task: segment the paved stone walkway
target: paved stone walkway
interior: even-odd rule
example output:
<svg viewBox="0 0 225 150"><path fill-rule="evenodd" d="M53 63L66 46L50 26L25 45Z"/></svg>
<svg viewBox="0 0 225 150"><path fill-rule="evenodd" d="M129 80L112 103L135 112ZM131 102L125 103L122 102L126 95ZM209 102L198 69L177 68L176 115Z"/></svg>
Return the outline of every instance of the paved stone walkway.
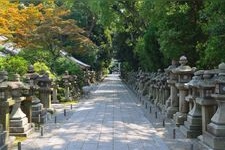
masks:
<svg viewBox="0 0 225 150"><path fill-rule="evenodd" d="M63 123L47 127L50 129L45 129L44 136L35 136L30 138L22 143L22 150L32 149L51 150L168 150L168 148L157 134L155 129L145 116L143 110L134 102L138 99L130 94L131 91L120 81L119 77L115 75L111 75L104 80L104 82L98 85L98 89L91 93L89 99L80 102L74 111L76 111Z"/></svg>

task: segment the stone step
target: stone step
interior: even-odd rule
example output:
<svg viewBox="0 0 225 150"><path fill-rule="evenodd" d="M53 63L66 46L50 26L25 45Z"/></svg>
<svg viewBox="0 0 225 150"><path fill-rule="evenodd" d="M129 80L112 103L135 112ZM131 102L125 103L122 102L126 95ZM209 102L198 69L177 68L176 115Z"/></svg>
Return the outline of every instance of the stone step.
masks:
<svg viewBox="0 0 225 150"><path fill-rule="evenodd" d="M9 128L10 134L11 136L12 134L10 133L23 133L30 129L32 127L30 123L25 124L24 126L20 127L11 127Z"/></svg>
<svg viewBox="0 0 225 150"><path fill-rule="evenodd" d="M22 128L19 129L18 127L16 131L18 131L16 132L10 132L10 134L8 135L13 136L27 137L34 131L34 127L33 126L35 125L33 125L29 123L29 125L28 123L26 127L22 129ZM18 132L19 131L25 131L23 132Z"/></svg>
<svg viewBox="0 0 225 150"><path fill-rule="evenodd" d="M191 130L187 128L184 126L180 126L180 131L184 134L186 138L196 138L200 135L202 134L201 130Z"/></svg>
<svg viewBox="0 0 225 150"><path fill-rule="evenodd" d="M36 111L44 109L43 108L43 104L39 103L35 105L32 105L32 111Z"/></svg>
<svg viewBox="0 0 225 150"><path fill-rule="evenodd" d="M38 117L40 113L41 115L42 111L43 110L38 110L40 111L32 111L32 117Z"/></svg>
<svg viewBox="0 0 225 150"><path fill-rule="evenodd" d="M0 150L8 150L8 145L0 145Z"/></svg>
<svg viewBox="0 0 225 150"><path fill-rule="evenodd" d="M10 127L21 127L27 124L28 123L28 119L29 118L25 117L20 120L10 120Z"/></svg>
<svg viewBox="0 0 225 150"><path fill-rule="evenodd" d="M40 117L40 123L46 123L47 121L47 114L43 115ZM32 122L37 123L38 123L39 119L38 121L39 117L36 117L32 116Z"/></svg>
<svg viewBox="0 0 225 150"><path fill-rule="evenodd" d="M0 134L0 146L3 145L5 145L7 140L7 132L3 132L1 133Z"/></svg>

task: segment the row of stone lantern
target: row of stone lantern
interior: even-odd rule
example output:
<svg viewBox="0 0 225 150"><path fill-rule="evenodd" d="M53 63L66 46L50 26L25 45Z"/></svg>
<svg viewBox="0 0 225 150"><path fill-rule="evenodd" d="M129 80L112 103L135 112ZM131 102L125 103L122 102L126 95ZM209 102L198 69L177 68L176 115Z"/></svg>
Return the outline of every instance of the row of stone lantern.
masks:
<svg viewBox="0 0 225 150"><path fill-rule="evenodd" d="M37 72L36 74L32 65L31 64L28 68L28 70L27 74L25 74L26 83L29 84L30 88L30 98L32 101L32 122L39 123L45 123L47 120L47 108L51 108L51 81L47 75L43 72L43 75L38 75Z"/></svg>
<svg viewBox="0 0 225 150"><path fill-rule="evenodd" d="M40 75L35 74L31 67L28 72L25 76L25 82L20 81L20 75L16 74L12 75L12 79L8 81L8 73L5 71L0 71L0 123L1 127L0 132L0 149L8 149L8 141L9 136L26 136L30 134L33 130L33 126L32 122L41 123L46 121L46 109L51 107L51 81L46 74ZM38 93L38 96L35 95Z"/></svg>
<svg viewBox="0 0 225 150"><path fill-rule="evenodd" d="M80 89L78 85L78 77L75 75L70 75L67 70L62 77L63 85L65 89L64 91L65 95L65 99L66 101L70 101L78 97L81 93Z"/></svg>
<svg viewBox="0 0 225 150"><path fill-rule="evenodd" d="M24 82L20 82L20 77L18 74L14 74L12 80L8 81L8 73L5 71L0 71L0 149L8 149L8 141L9 135L16 136L26 136L33 131L33 126L32 122L37 123L45 123L47 120L47 112L50 111L52 112L51 107L51 103L58 103L57 94L57 90L59 86L57 82L52 83L52 81L44 71L40 74L35 73L33 66L29 66L27 74L24 75ZM67 71L62 77L63 85L65 88L65 96L67 100L73 100L72 95L75 95L79 93L79 89L77 83L77 76L73 75L69 75ZM89 80L92 82L95 82L95 72L90 72L90 76Z"/></svg>
<svg viewBox="0 0 225 150"><path fill-rule="evenodd" d="M160 107L162 109L164 108L167 100L169 96L169 88L167 82L167 77L165 73L162 73L161 69L160 71L159 69L157 73L144 73L140 71L138 74L133 73L128 75L132 80L129 80L128 83L134 83L135 77L136 75L137 79L136 84L133 84L134 88L133 89L138 91L139 95L144 96L148 99L153 103Z"/></svg>
<svg viewBox="0 0 225 150"><path fill-rule="evenodd" d="M84 85L87 86L91 85L91 84L96 82L96 76L95 71L91 71L87 70L84 72Z"/></svg>
<svg viewBox="0 0 225 150"><path fill-rule="evenodd" d="M0 85L0 91L1 95L0 99L1 103L1 110L0 114L1 122L0 122L3 126L4 131L8 134L7 135L25 136L31 132L33 130L31 122L31 102L27 95L28 95L29 86L20 81L20 77L18 74L14 74L12 79L13 80L9 81L8 80L7 72L3 71L1 72L0 72L2 79Z"/></svg>
<svg viewBox="0 0 225 150"><path fill-rule="evenodd" d="M213 149L223 150L225 146L225 116L223 111L225 106L225 64L221 63L217 69L209 70L200 70L196 71L196 68L192 68L187 65L187 58L183 56L179 60L180 65L176 67L175 61L172 61L172 63L166 70L165 68L165 73L160 72L154 73L147 73L140 71L137 73L132 73L128 75L128 83L133 83L132 85L137 92L142 96L147 94L146 98L151 102L159 106L164 109L168 118L173 118L175 124L180 127L180 129L184 134L188 138L197 138L201 139L202 145L206 145ZM146 93L146 89L148 89L148 93Z"/></svg>

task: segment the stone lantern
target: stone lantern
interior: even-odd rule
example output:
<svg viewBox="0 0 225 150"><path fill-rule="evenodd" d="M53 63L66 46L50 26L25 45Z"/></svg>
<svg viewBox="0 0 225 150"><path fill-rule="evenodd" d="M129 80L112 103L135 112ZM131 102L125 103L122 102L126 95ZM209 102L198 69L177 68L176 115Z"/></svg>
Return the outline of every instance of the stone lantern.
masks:
<svg viewBox="0 0 225 150"><path fill-rule="evenodd" d="M37 78L40 76L37 73L36 74L32 65L31 64L28 68L28 70L27 74L25 74L26 83L28 83L30 87L30 96L26 98L28 99L30 98L32 102L32 122L37 123L45 123L47 119L47 112L44 108L43 110L43 105L40 100L35 94L38 88L37 82Z"/></svg>
<svg viewBox="0 0 225 150"><path fill-rule="evenodd" d="M8 145L9 123L9 112L10 102L12 105L12 100L11 102L7 100L10 98L9 91L10 90L7 84L8 74L6 71L1 71L0 74L0 149L7 149Z"/></svg>
<svg viewBox="0 0 225 150"><path fill-rule="evenodd" d="M184 84L190 81L195 70L195 68L191 68L190 66L186 65L188 61L186 57L185 56L181 56L180 59L179 64L180 62L180 66L175 69L172 70L172 71L176 76L177 74L178 79L177 83L175 85L179 91L179 112L178 112L173 116L175 121L176 125L183 125L185 120L187 119L187 114L189 110L188 103L189 102L185 101L185 96L186 96L188 91L184 86Z"/></svg>
<svg viewBox="0 0 225 150"><path fill-rule="evenodd" d="M39 97L44 108L51 108L51 94L52 90L51 89L52 85L51 84L52 82L48 75L45 73L42 74L44 75L40 75L36 80L37 80L37 84L39 87L38 92L39 90Z"/></svg>
<svg viewBox="0 0 225 150"><path fill-rule="evenodd" d="M0 109L1 107L0 112L0 122L3 126L4 130L8 130L9 128L9 109L10 105L12 104L12 102L11 100L11 104L9 103L8 99L10 98L10 92L9 94L10 89L7 83L8 82L1 82L0 85Z"/></svg>
<svg viewBox="0 0 225 150"><path fill-rule="evenodd" d="M171 71L176 68L176 62L173 60L171 65L166 69L165 70L166 73L169 74L169 80L168 78L167 82L170 88L170 95L166 103L166 106L168 106L166 112L166 114L168 118L172 118L174 113L178 112L179 103L178 100L178 95L177 97L178 90L175 85L177 81L177 75L176 75Z"/></svg>
<svg viewBox="0 0 225 150"><path fill-rule="evenodd" d="M96 82L95 79L96 78L95 71L91 71L90 74L91 72L91 81L90 79L91 83L95 83Z"/></svg>
<svg viewBox="0 0 225 150"><path fill-rule="evenodd" d="M150 79L148 74L146 74L145 77L144 81L144 85L142 93L143 96L146 96L148 93L149 89Z"/></svg>
<svg viewBox="0 0 225 150"><path fill-rule="evenodd" d="M3 127L1 123L0 125L0 149L3 150L7 150L8 148L8 136L7 132L3 130Z"/></svg>
<svg viewBox="0 0 225 150"><path fill-rule="evenodd" d="M198 86L199 96L196 98L196 102L201 106L202 116L202 133L206 131L207 130L207 126L210 122L210 120L212 117L215 111L216 102L212 96L212 92L213 94L215 90L215 79L214 75L216 74L215 70L206 70L200 75L202 75L202 79Z"/></svg>
<svg viewBox="0 0 225 150"><path fill-rule="evenodd" d="M71 75L71 76L72 90L71 95L75 97L76 98L80 95L80 91L78 85L78 77L75 75Z"/></svg>
<svg viewBox="0 0 225 150"><path fill-rule="evenodd" d="M20 75L14 73L13 80L8 82L8 84L11 90L10 90L12 98L15 102L15 103L12 108L12 110L10 114L10 135L21 136L27 136L33 129L32 124L27 121L29 121L25 113L22 111L21 106L21 102L25 101L27 99L22 95L24 91L24 90L28 90L28 87L20 81ZM25 108L30 110L32 109L30 108Z"/></svg>
<svg viewBox="0 0 225 150"><path fill-rule="evenodd" d="M138 93L139 91L140 77L141 77L143 73L141 69L140 69L138 73L136 75L136 79L134 91L135 89Z"/></svg>
<svg viewBox="0 0 225 150"><path fill-rule="evenodd" d="M53 85L53 90L52 97L53 95L52 102L53 103L59 103L59 101L57 97L57 90L59 87L58 83L56 82L54 82Z"/></svg>
<svg viewBox="0 0 225 150"><path fill-rule="evenodd" d="M156 92L156 96L154 102L157 106L159 104L161 99L160 100L161 94L161 90L162 92L161 85L161 80L162 70L160 69L158 69L157 75L155 79L156 83L155 82L155 87L156 91L154 92Z"/></svg>
<svg viewBox="0 0 225 150"><path fill-rule="evenodd" d="M156 89L157 85L156 86L157 82L156 81L157 77L157 73L154 73L154 75L152 79L152 86L151 84L152 88L152 99L151 100L154 105L154 103L157 97L157 87Z"/></svg>
<svg viewBox="0 0 225 150"><path fill-rule="evenodd" d="M152 74L151 72L149 75L149 85L147 98L150 102L152 98L152 86L153 82L152 84L152 79L154 76L153 72Z"/></svg>
<svg viewBox="0 0 225 150"><path fill-rule="evenodd" d="M68 71L66 71L62 78L63 82L64 82L65 90L65 100L68 100L66 101L72 100L71 96L69 95L71 95L70 88L71 85L70 80L71 76L69 75Z"/></svg>
<svg viewBox="0 0 225 150"><path fill-rule="evenodd" d="M84 73L84 84L87 86L91 85L90 80L90 76L91 78L90 73L90 71L88 70L87 69Z"/></svg>
<svg viewBox="0 0 225 150"><path fill-rule="evenodd" d="M193 79L184 85L189 91L188 97L187 95L185 98L185 99L189 104L189 110L190 110L187 116L187 121L184 122L184 126L181 126L181 130L187 138L195 138L200 135L201 135L202 132L201 131L202 118L201 117L201 107L200 105L196 103L196 97L198 97L199 93L197 88L201 79L201 76L203 72L203 70L200 70L194 73L195 76L191 78Z"/></svg>
<svg viewBox="0 0 225 150"><path fill-rule="evenodd" d="M161 86L163 90L162 95L162 104L161 108L163 108L164 106L164 111L166 107L167 108L168 105L166 105L166 101L169 99L170 93L169 94L170 90L170 89L167 83L167 78L168 80L167 75L165 72L162 78L162 86Z"/></svg>
<svg viewBox="0 0 225 150"><path fill-rule="evenodd" d="M225 106L225 63L221 63L219 66L219 72L218 77L215 82L216 82L215 94L212 94L212 97L217 101L218 107L216 111L216 112L211 119L211 123L209 123L207 127L207 131L204 132L203 136L203 140L204 144L208 145L210 148L218 150L224 150L225 146L225 112L224 114Z"/></svg>
<svg viewBox="0 0 225 150"><path fill-rule="evenodd" d="M140 95L141 97L142 95L142 94L144 86L144 80L145 76L144 73L139 76L138 88L138 92Z"/></svg>
<svg viewBox="0 0 225 150"><path fill-rule="evenodd" d="M8 77L8 73L5 71L1 71L0 74L0 100L3 101L7 101L8 98L10 98L9 88L7 83Z"/></svg>

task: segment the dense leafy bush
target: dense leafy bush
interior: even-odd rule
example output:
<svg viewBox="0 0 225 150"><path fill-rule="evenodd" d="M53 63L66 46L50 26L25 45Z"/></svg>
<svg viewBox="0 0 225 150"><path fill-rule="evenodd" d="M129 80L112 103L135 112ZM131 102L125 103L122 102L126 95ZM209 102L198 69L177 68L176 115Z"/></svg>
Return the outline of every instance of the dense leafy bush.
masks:
<svg viewBox="0 0 225 150"><path fill-rule="evenodd" d="M51 79L54 79L55 77L55 75L51 72L50 68L44 63L42 62L36 62L35 64L34 62L34 66L33 64L35 72L39 73L39 74L43 73L41 72L44 71L48 74Z"/></svg>
<svg viewBox="0 0 225 150"><path fill-rule="evenodd" d="M27 71L28 62L23 58L18 56L6 56L8 57L4 57L0 58L0 68L1 70L5 70L10 74L19 73L17 74L24 75Z"/></svg>
<svg viewBox="0 0 225 150"><path fill-rule="evenodd" d="M53 62L52 56L49 51L38 49L25 49L21 51L18 55L18 56L22 57L26 60L31 64L33 64L37 62L42 62L46 64L47 66L51 66L51 65Z"/></svg>
<svg viewBox="0 0 225 150"><path fill-rule="evenodd" d="M69 74L73 74L76 75L81 74L81 70L77 64L66 58L62 57L58 58L55 62L55 70L57 75L61 75L65 73L66 70L67 72L68 70Z"/></svg>

